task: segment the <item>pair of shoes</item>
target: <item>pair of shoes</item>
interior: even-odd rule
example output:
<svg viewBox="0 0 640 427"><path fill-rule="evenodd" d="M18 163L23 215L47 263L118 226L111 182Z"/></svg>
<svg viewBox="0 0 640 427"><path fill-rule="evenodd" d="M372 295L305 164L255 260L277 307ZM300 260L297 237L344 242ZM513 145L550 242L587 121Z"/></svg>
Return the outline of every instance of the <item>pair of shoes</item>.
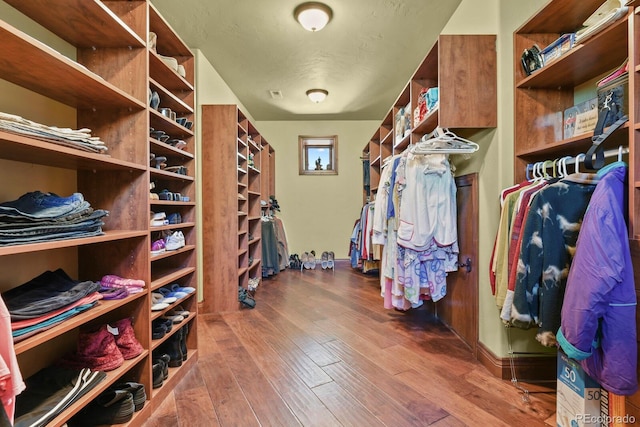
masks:
<svg viewBox="0 0 640 427"><path fill-rule="evenodd" d="M69 427L82 426L91 426L120 424L125 423L131 420L135 411L134 395L129 391L125 389L107 389L86 406L69 420Z"/></svg>
<svg viewBox="0 0 640 427"><path fill-rule="evenodd" d="M89 368L93 370L108 371L118 368L127 360L135 358L143 352L143 347L136 338L130 318L124 318L111 325L103 325L94 331L81 331L78 336L78 341L76 351L60 360L62 366L73 368Z"/></svg>
<svg viewBox="0 0 640 427"><path fill-rule="evenodd" d="M316 261L315 256L316 254L314 250L309 251L311 252L305 252L302 257L302 264L305 270L306 269L315 269L316 265Z"/></svg>
<svg viewBox="0 0 640 427"><path fill-rule="evenodd" d="M160 346L158 350L159 351L169 356L168 367L177 367L181 366L183 361L187 359L187 352L186 341L189 328L184 326L179 329Z"/></svg>
<svg viewBox="0 0 640 427"><path fill-rule="evenodd" d="M185 238L182 231L177 231L166 237L165 242L165 247L167 251L177 250L185 246Z"/></svg>
<svg viewBox="0 0 640 427"><path fill-rule="evenodd" d="M249 291L254 292L257 288L260 282L260 278L258 277L253 277L248 279L248 285L247 287Z"/></svg>
<svg viewBox="0 0 640 427"><path fill-rule="evenodd" d="M135 412L140 411L144 406L147 397L145 388L143 384L131 381L122 382L111 385L106 391L110 391L123 390L128 392L132 394Z"/></svg>
<svg viewBox="0 0 640 427"><path fill-rule="evenodd" d="M298 255L299 254L291 254L289 258L289 268L294 269L301 269L302 265L302 262Z"/></svg>
<svg viewBox="0 0 640 427"><path fill-rule="evenodd" d="M157 318L152 323L152 339L154 340L163 338L166 334L172 330L173 322L162 318Z"/></svg>
<svg viewBox="0 0 640 427"><path fill-rule="evenodd" d="M164 380L168 379L169 373L169 369L170 357L168 354L157 351L153 351L153 362L152 371L153 379L152 388L156 389L162 386L164 382Z"/></svg>
<svg viewBox="0 0 640 427"><path fill-rule="evenodd" d="M256 303L254 299L249 295L247 290L239 286L238 289L238 301L242 303L245 306L249 308L254 308Z"/></svg>
<svg viewBox="0 0 640 427"><path fill-rule="evenodd" d="M156 255L162 253L166 251L166 245L164 239L160 239L153 241L151 245L151 253L152 255Z"/></svg>

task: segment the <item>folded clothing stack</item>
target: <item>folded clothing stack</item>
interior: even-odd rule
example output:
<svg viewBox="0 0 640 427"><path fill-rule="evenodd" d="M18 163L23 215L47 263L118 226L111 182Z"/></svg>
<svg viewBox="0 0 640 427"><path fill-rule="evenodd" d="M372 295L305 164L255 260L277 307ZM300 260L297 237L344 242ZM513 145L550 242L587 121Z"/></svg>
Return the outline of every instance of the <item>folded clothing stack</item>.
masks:
<svg viewBox="0 0 640 427"><path fill-rule="evenodd" d="M68 197L61 197L53 193L43 193L39 191L23 194L16 200L0 203L0 246L22 244L102 235L102 219L108 215L108 210L94 210L80 193L75 193Z"/></svg>
<svg viewBox="0 0 640 427"><path fill-rule="evenodd" d="M91 152L100 153L106 153L108 149L104 142L97 137L91 135L91 130L86 128L75 130L68 128L61 128L49 126L28 120L16 115L0 112L0 130L11 133L28 136L32 138L56 144Z"/></svg>
<svg viewBox="0 0 640 427"><path fill-rule="evenodd" d="M12 335L16 342L50 328L63 321L95 306L101 297L98 292L100 284L90 281L77 281L70 278L61 268L55 271L47 271L25 283L3 293L2 297L8 309L11 319Z"/></svg>

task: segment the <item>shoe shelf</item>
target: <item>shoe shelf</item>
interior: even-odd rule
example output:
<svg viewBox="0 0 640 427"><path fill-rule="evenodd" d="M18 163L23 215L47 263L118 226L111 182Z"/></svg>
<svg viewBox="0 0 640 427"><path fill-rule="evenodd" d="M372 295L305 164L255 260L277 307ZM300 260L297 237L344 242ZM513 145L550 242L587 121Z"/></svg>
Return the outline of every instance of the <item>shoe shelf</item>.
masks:
<svg viewBox="0 0 640 427"><path fill-rule="evenodd" d="M193 107L189 105L180 98L175 94L158 83L152 79L150 79L149 82L151 88L156 90L160 97L161 102L159 108L165 107L169 108L180 116L184 115L193 114Z"/></svg>
<svg viewBox="0 0 640 427"><path fill-rule="evenodd" d="M99 300L97 306L13 345L25 379L74 348L78 330L119 318L133 317L136 337L145 350L139 356L107 374L106 379L48 424L59 427L114 382L124 379L144 383L148 399L145 409L135 414L130 426L144 424L145 416L193 365L197 359L197 340L194 332L188 336L189 358L159 393L152 389L150 291L165 285L197 286L195 211L195 132L147 107L150 86L161 93L166 106L194 123L194 56L148 1L50 0L7 0L8 4L24 14L27 19L9 16L0 20L0 79L75 109L77 128L90 128L108 147L107 154L97 154L0 130L0 158L27 164L23 179L33 170L40 175L52 167L76 173L67 184L75 187L95 209L106 209L111 214L104 219L104 235L0 247L0 256L21 266L35 257L38 264L59 258L59 253L77 254L75 259L68 259L69 266L81 280L95 280L105 274L144 279L149 285L143 291L120 300ZM152 257L149 251L152 233L171 229L183 229L187 245L180 249ZM33 31L34 24L42 26L75 48L75 57L67 56L23 31ZM184 223L153 229L149 225L149 210L162 207L173 208L181 213ZM184 164L191 176L151 169L148 163L150 151ZM158 36L158 53L176 57L185 70L186 78L180 76L147 48L148 24ZM190 202L149 200L149 178L155 179L164 188L190 197ZM166 131L171 137L185 140L187 146L183 151L148 137L149 126ZM197 298L195 293L179 301L192 312L187 321L196 332ZM5 270L0 280L8 290L20 274ZM48 125L59 126L57 114L39 110L39 115L52 116ZM21 99L16 99L17 111L22 111ZM150 201L141 205L131 201L146 199Z"/></svg>
<svg viewBox="0 0 640 427"><path fill-rule="evenodd" d="M176 148L166 143L164 143L153 138L150 138L150 146L151 152L157 155L163 155L167 157L173 157L181 159L185 161L189 160L194 159L194 154L187 150L193 150L194 147L187 145L184 150Z"/></svg>
<svg viewBox="0 0 640 427"><path fill-rule="evenodd" d="M192 182L196 179L192 176L188 175L184 175L160 169L154 168L150 168L151 180L164 179L174 180L181 181L190 181Z"/></svg>
<svg viewBox="0 0 640 427"><path fill-rule="evenodd" d="M194 228L197 225L193 222L183 222L181 223L164 225L162 226L151 226L150 229L151 232L158 231L168 230Z"/></svg>
<svg viewBox="0 0 640 427"><path fill-rule="evenodd" d="M186 92L190 92L194 90L193 85L165 64L162 60L156 53L149 51L149 57L150 75L152 79L167 90L174 91L173 93L178 93L181 91Z"/></svg>
<svg viewBox="0 0 640 427"><path fill-rule="evenodd" d="M149 351L145 350L142 354L130 360L125 360L121 366L111 371L106 372L106 378L71 405L60 415L49 422L46 426L65 426L67 421L74 415L113 384L129 376L137 377L137 375L129 375L136 369L140 370L141 362L149 356ZM145 420L140 418L142 410L134 413L134 418L128 424L129 426L134 425L141 425ZM137 417L140 424L133 424ZM150 403L147 400L145 407Z"/></svg>
<svg viewBox="0 0 640 427"><path fill-rule="evenodd" d="M0 21L0 39L2 43L0 50L0 78L6 80L75 108L103 110L105 105L112 109L121 108L140 111L145 108L145 104L141 101L117 87L78 63L64 56L60 53L4 22Z"/></svg>
<svg viewBox="0 0 640 427"><path fill-rule="evenodd" d="M150 125L155 129L163 130L173 138L177 138L186 139L194 136L194 131L189 129L166 117L159 112L153 109L149 109L150 115Z"/></svg>
<svg viewBox="0 0 640 427"><path fill-rule="evenodd" d="M195 267L176 267L174 268L168 268L164 269L160 268L155 269L152 273L151 283L150 287L152 291L166 285L171 284L186 276L195 272L196 271Z"/></svg>
<svg viewBox="0 0 640 427"><path fill-rule="evenodd" d="M163 252L159 254L151 255L151 262L175 256L182 254L186 252L193 251L194 251L196 247L197 246L188 244L181 248L176 250L168 251Z"/></svg>
<svg viewBox="0 0 640 427"><path fill-rule="evenodd" d="M197 126L194 104L194 58L191 51L153 6L149 2L149 30L157 35L156 51L148 49L149 69L148 86L159 94L160 100L159 108L170 108L177 118L185 117L194 124L190 129L163 115L159 111L149 107L149 126L157 130L162 130L173 139L180 139L186 142L184 149L178 149L166 143L150 138L149 143L150 152L167 158L167 166L185 166L187 175L149 167L149 179L156 184L155 192L163 189L189 197L189 202L157 200L150 200L150 209L156 212L162 209L181 212L183 223L150 228L150 238L162 231L183 231L186 245L179 249L150 256L151 291L175 283L185 286L197 287L196 222L196 188L195 130ZM189 358L180 368L169 368L170 375L160 388L153 389L153 400L150 411L154 409L192 366L197 358L196 324L197 320L197 294L193 293L169 305L167 309L151 313L151 322L181 304L192 313L179 324L174 324L171 332L158 340L152 340L151 347L154 351L186 323L191 326L188 338ZM181 76L161 59L160 55L175 58L185 71L185 77Z"/></svg>
<svg viewBox="0 0 640 427"><path fill-rule="evenodd" d="M17 355L22 354L56 338L66 333L82 326L93 320L97 319L119 308L142 298L146 297L146 293L132 294L120 300L99 300L96 306L71 318L66 320L51 328L19 342L15 343L14 348Z"/></svg>
<svg viewBox="0 0 640 427"><path fill-rule="evenodd" d="M194 201L184 202L177 201L161 200L150 200L150 204L152 207L156 205L159 206L176 206L195 207L196 203Z"/></svg>

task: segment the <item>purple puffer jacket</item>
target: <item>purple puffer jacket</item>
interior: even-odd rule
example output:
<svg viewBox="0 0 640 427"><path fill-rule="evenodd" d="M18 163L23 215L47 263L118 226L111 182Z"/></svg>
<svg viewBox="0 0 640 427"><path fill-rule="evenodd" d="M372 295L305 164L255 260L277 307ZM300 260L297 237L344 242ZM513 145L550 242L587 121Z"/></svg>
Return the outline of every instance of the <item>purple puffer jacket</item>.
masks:
<svg viewBox="0 0 640 427"><path fill-rule="evenodd" d="M609 391L621 395L633 395L638 389L637 371L636 314L636 300L633 271L628 241L628 232L624 217L626 164L622 162L615 162L598 171L600 178L585 214L576 247L576 252L569 273L561 316L561 326L557 334L558 343L569 357L578 360L587 373Z"/></svg>

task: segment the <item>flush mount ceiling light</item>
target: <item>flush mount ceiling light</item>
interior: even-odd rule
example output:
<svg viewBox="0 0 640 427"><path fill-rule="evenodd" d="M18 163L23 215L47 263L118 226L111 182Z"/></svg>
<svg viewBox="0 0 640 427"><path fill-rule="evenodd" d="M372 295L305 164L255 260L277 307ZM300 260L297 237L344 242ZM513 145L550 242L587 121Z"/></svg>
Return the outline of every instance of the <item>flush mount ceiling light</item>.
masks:
<svg viewBox="0 0 640 427"><path fill-rule="evenodd" d="M325 4L317 2L306 2L297 6L294 11L294 17L306 30L314 32L320 30L325 27L332 17L332 10Z"/></svg>
<svg viewBox="0 0 640 427"><path fill-rule="evenodd" d="M312 102L317 103L324 101L328 94L328 91L323 89L311 89L306 91L306 94Z"/></svg>

